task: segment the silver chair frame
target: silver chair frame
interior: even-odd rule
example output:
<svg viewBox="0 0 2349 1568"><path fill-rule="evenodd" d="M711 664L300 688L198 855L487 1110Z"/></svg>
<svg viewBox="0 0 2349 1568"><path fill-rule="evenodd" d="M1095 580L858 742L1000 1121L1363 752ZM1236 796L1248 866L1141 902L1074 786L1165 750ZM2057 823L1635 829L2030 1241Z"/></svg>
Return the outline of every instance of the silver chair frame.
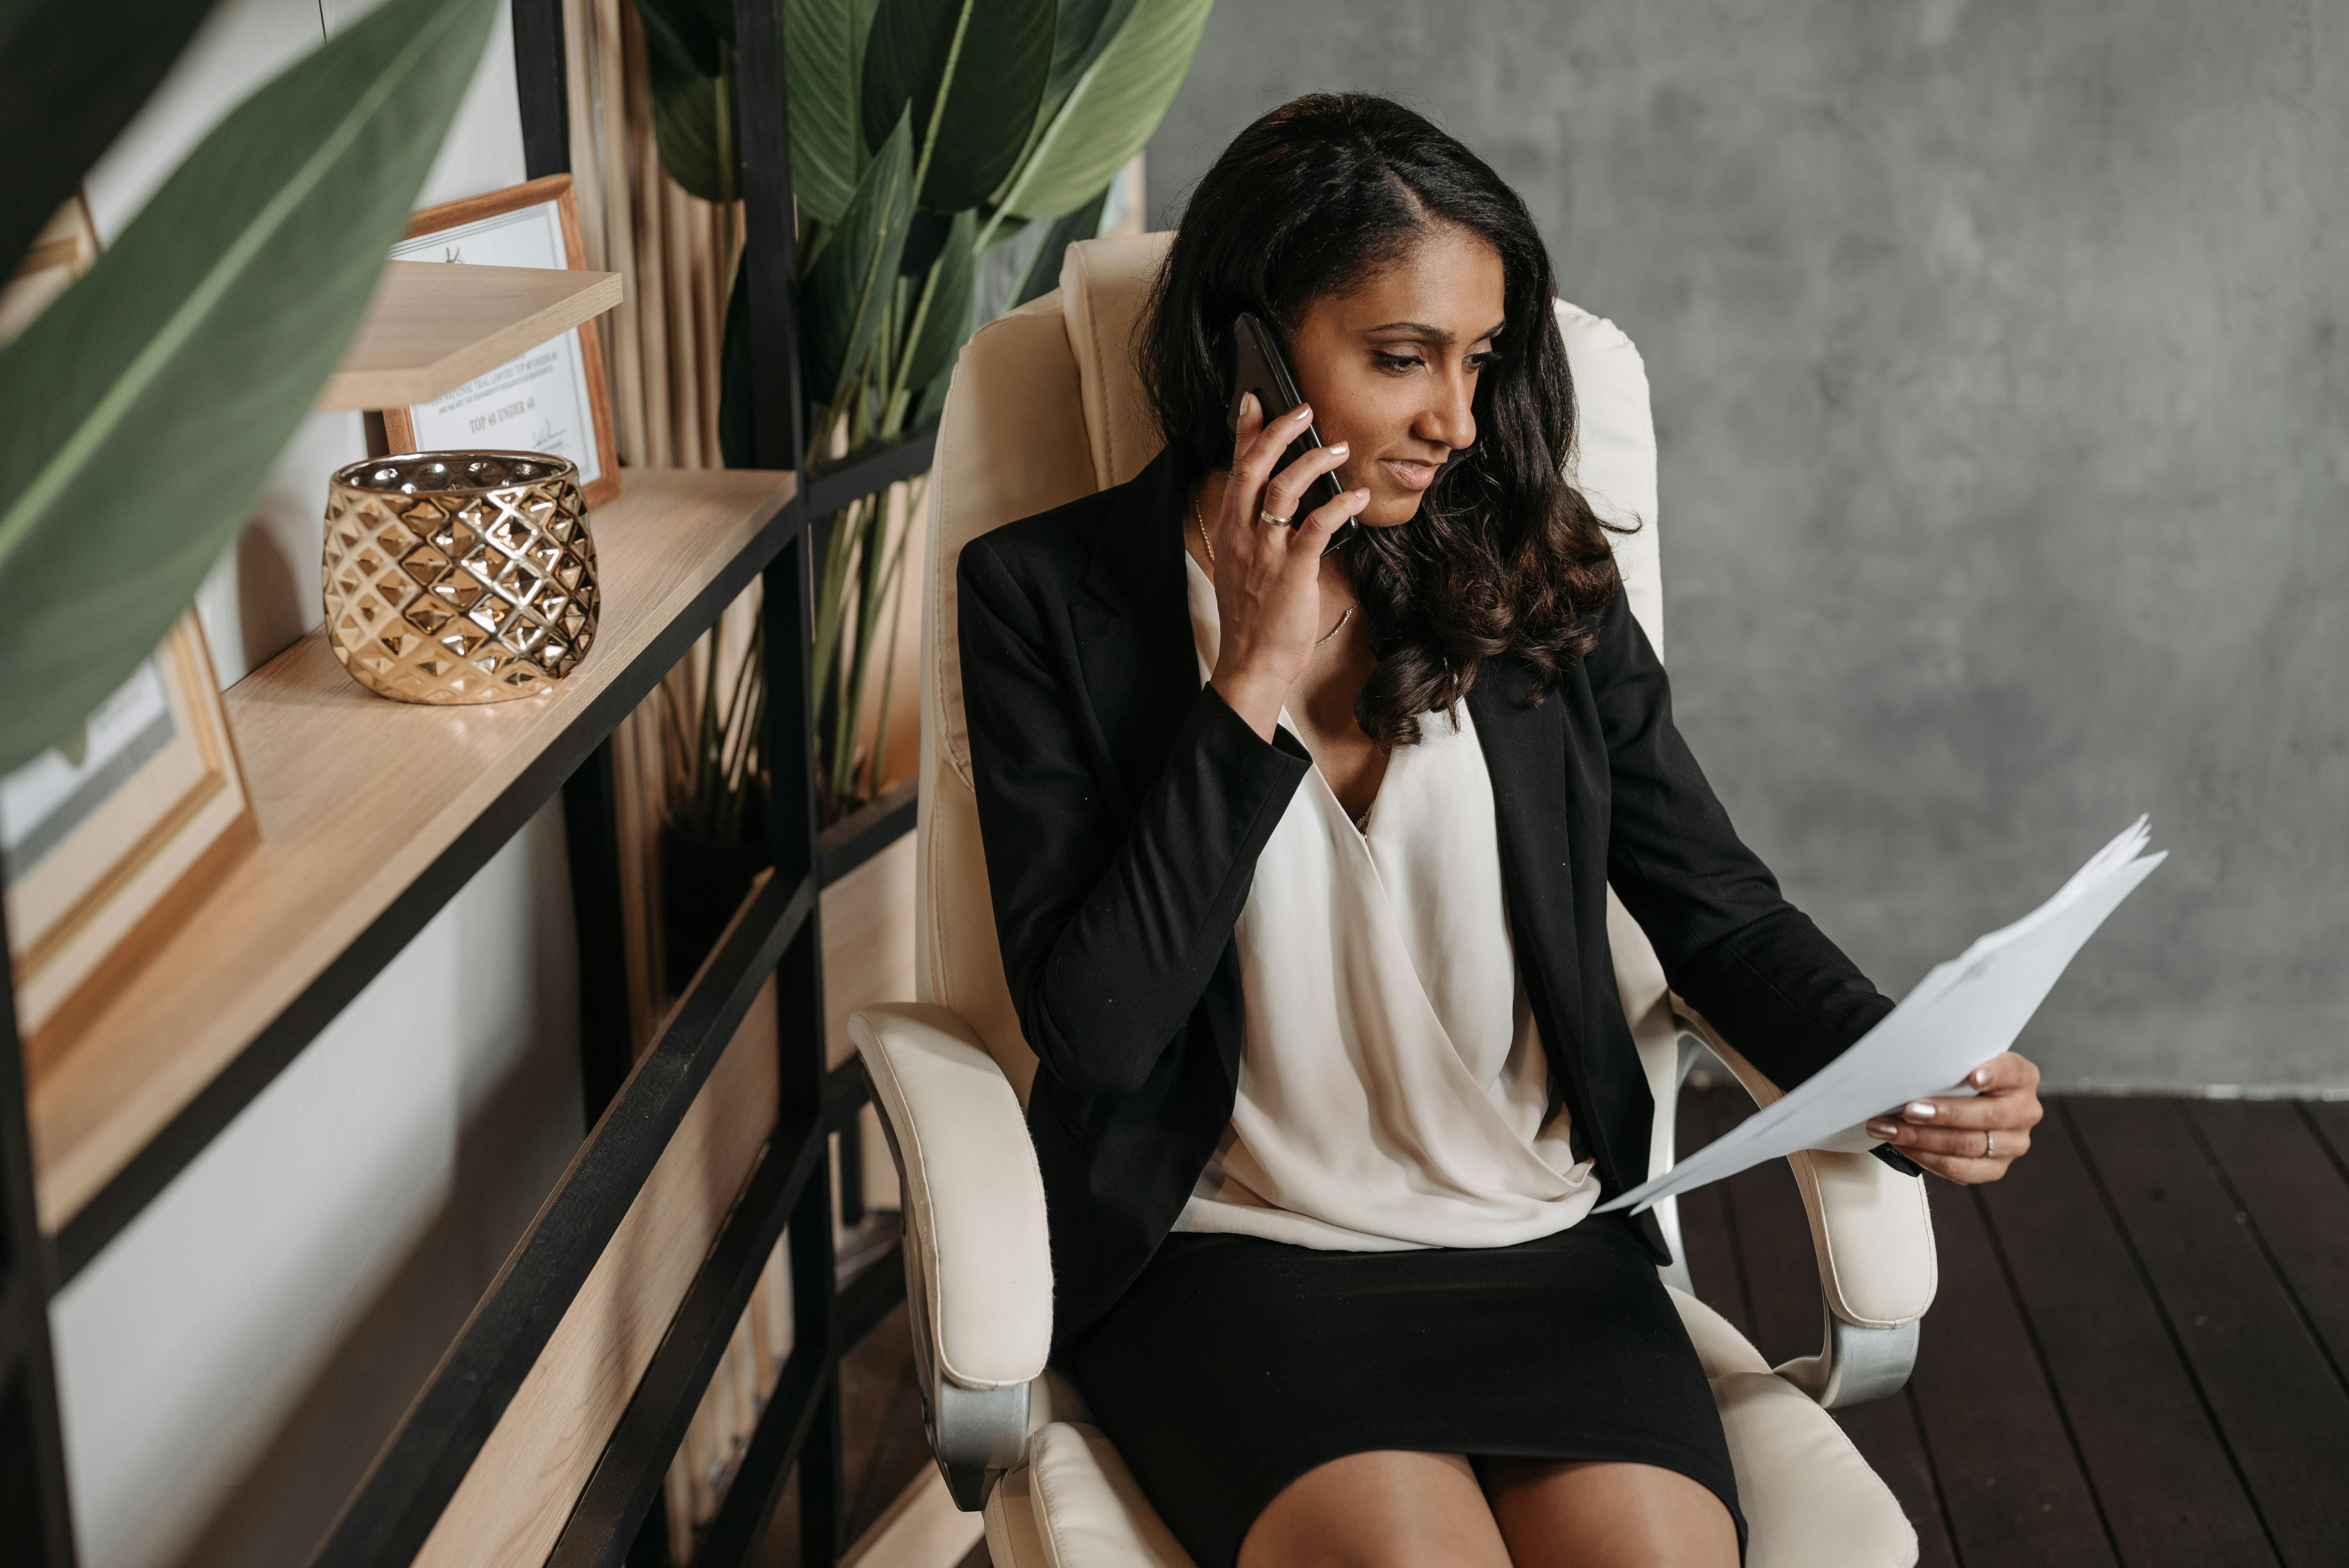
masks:
<svg viewBox="0 0 2349 1568"><path fill-rule="evenodd" d="M1827 1409L1845 1408L1889 1398L1901 1390L1914 1368L1921 1318L1889 1327L1868 1327L1847 1322L1833 1312L1822 1289L1821 1306L1825 1321L1822 1348L1812 1356L1792 1359L1773 1369ZM1658 1203L1655 1210L1673 1260L1662 1272L1671 1286L1695 1296L1674 1198ZM1684 1031L1678 1036L1673 1089L1674 1105L1693 1069L1708 1060L1723 1078L1733 1083L1738 1078L1697 1036ZM1671 1128L1661 1134L1667 1162L1675 1158Z"/></svg>

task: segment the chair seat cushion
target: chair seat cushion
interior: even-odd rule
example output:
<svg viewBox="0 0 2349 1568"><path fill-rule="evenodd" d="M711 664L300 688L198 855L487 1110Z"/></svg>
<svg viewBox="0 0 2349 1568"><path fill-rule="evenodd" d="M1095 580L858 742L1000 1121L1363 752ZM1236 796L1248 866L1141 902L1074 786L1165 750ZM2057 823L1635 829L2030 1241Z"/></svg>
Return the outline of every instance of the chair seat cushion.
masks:
<svg viewBox="0 0 2349 1568"><path fill-rule="evenodd" d="M1107 1436L1091 1425L1059 1421L1039 1429L1030 1439L1026 1466L999 1483L987 1508L989 1553L998 1568L1193 1568L1192 1561L1156 1514Z"/></svg>
<svg viewBox="0 0 2349 1568"><path fill-rule="evenodd" d="M1746 1568L1907 1568L1918 1561L1918 1540L1899 1503L1829 1414L1791 1384L1770 1373L1732 1372L1713 1380L1749 1531Z"/></svg>

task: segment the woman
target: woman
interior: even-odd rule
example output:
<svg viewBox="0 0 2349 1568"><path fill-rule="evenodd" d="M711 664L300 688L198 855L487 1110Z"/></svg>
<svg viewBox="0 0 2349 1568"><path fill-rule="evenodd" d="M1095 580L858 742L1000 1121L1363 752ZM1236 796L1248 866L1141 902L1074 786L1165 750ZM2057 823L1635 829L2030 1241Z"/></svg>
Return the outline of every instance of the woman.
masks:
<svg viewBox="0 0 2349 1568"><path fill-rule="evenodd" d="M1133 482L973 541L958 570L965 709L1004 970L1039 1067L1029 1119L1047 1190L1057 1293L1055 1347L1156 1507L1202 1568L1312 1563L1731 1564L1743 1550L1733 1474L1705 1377L1655 1270L1669 1258L1653 1219L1592 1214L1599 1197L1642 1180L1652 1106L1614 985L1604 910L1609 882L1650 936L1675 988L1779 1085L1801 1081L1890 1009L1742 845L1672 725L1666 678L1620 593L1605 529L1562 475L1575 414L1547 257L1522 203L1480 160L1414 113L1372 97L1311 97L1249 127L1198 185L1159 281L1141 357L1166 448ZM1976 1073L1982 1097L1916 1104L1874 1130L1923 1167L1961 1181L1993 1181L2028 1145L2036 1070L2008 1054ZM1309 406L1267 425L1251 398L1227 427L1224 330L1244 310L1276 327ZM1328 471L1348 488L1299 517L1313 480ZM1278 466L1309 418L1330 445Z"/></svg>

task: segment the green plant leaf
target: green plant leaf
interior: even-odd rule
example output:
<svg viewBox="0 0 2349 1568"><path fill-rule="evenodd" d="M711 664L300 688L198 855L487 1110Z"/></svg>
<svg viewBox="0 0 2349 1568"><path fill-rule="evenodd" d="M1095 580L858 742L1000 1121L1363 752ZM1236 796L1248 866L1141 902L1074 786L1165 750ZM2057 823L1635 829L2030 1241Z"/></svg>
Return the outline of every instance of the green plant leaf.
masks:
<svg viewBox="0 0 2349 1568"><path fill-rule="evenodd" d="M644 24L656 143L663 167L683 189L704 201L730 202L740 191L735 111L736 93L730 15L720 27L699 0L637 0L638 14Z"/></svg>
<svg viewBox="0 0 2349 1568"><path fill-rule="evenodd" d="M806 371L804 397L818 404L833 401L843 376L856 376L871 351L895 283L914 207L912 186L912 131L909 113L901 110L896 127L877 150L854 191L843 217L810 272L802 290L802 318Z"/></svg>
<svg viewBox="0 0 2349 1568"><path fill-rule="evenodd" d="M996 204L1020 217L1050 218L1071 211L1093 196L1147 142L1179 90L1195 54L1214 0L1139 0L1124 25L1061 103L1050 111L1016 174L1006 183Z"/></svg>
<svg viewBox="0 0 2349 1568"><path fill-rule="evenodd" d="M698 0L636 0L636 8L646 34L649 56L656 59L666 58L674 68L712 77L723 69L720 48L732 38L732 18L712 11Z"/></svg>
<svg viewBox="0 0 2349 1568"><path fill-rule="evenodd" d="M942 29L951 33L977 0L880 0L860 65L859 120L867 149L876 149L926 84L933 98L947 44L937 36ZM917 124L927 110L916 108Z"/></svg>
<svg viewBox="0 0 2349 1568"><path fill-rule="evenodd" d="M839 222L864 164L865 149L859 120L860 63L877 0L782 0L793 193L803 213L826 225Z"/></svg>
<svg viewBox="0 0 2349 1568"><path fill-rule="evenodd" d="M733 148L734 77L730 70L713 77L675 69L656 54L647 57L656 142L663 168L686 191L707 201L731 201L739 192L738 165Z"/></svg>
<svg viewBox="0 0 2349 1568"><path fill-rule="evenodd" d="M266 474L340 358L450 125L497 11L491 0L390 0L252 96L206 138L93 268L0 353L0 770L15 767L73 728L153 650L224 547L244 525Z"/></svg>
<svg viewBox="0 0 2349 1568"><path fill-rule="evenodd" d="M956 214L934 265L933 276L924 282L929 297L911 351L904 386L919 390L952 366L957 350L971 332L977 267L975 248L977 217L971 210Z"/></svg>
<svg viewBox="0 0 2349 1568"><path fill-rule="evenodd" d="M982 253L1000 246L1019 235L1028 225L1029 220L1002 212L983 203L977 211L981 214L980 248Z"/></svg>
<svg viewBox="0 0 2349 1568"><path fill-rule="evenodd" d="M956 214L937 212L917 208L911 221L906 242L900 263L900 276L918 279L926 277L953 232Z"/></svg>
<svg viewBox="0 0 2349 1568"><path fill-rule="evenodd" d="M1130 16L1137 0L1059 0L1053 57L1044 97L1046 103L1057 102L1109 45Z"/></svg>
<svg viewBox="0 0 2349 1568"><path fill-rule="evenodd" d="M927 156L919 201L933 211L954 211L977 205L1010 173L1030 134L1050 68L1056 17L1055 0L881 0L867 43L863 67L861 119L868 145L875 145L902 109L912 110L917 168ZM930 122L943 87L946 105L935 130Z"/></svg>
<svg viewBox="0 0 2349 1568"><path fill-rule="evenodd" d="M721 341L719 426L721 462L727 468L751 468L754 447L752 358L748 315L748 275L747 255L737 265L728 304Z"/></svg>
<svg viewBox="0 0 2349 1568"><path fill-rule="evenodd" d="M0 23L0 279L8 278L51 213L74 195L86 173L149 98L212 5L212 0L116 0L101 20L85 0L19 0Z"/></svg>

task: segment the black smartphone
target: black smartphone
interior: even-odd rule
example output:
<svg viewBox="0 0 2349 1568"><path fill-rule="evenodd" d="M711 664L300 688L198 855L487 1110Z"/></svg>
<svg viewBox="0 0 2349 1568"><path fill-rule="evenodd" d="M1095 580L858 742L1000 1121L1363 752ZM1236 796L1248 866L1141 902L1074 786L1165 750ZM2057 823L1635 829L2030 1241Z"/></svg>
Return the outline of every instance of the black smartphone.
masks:
<svg viewBox="0 0 2349 1568"><path fill-rule="evenodd" d="M1254 392L1268 425L1304 401L1273 332L1253 313L1242 313L1236 318L1226 335L1230 378L1227 423L1236 432L1242 397ZM1334 471L1319 475L1307 490L1288 522L1294 529L1313 511L1343 496L1345 490ZM1307 453L1326 444L1310 423L1290 445L1274 469L1277 472ZM1334 533L1323 553L1337 548L1352 534L1359 523L1350 517Z"/></svg>

